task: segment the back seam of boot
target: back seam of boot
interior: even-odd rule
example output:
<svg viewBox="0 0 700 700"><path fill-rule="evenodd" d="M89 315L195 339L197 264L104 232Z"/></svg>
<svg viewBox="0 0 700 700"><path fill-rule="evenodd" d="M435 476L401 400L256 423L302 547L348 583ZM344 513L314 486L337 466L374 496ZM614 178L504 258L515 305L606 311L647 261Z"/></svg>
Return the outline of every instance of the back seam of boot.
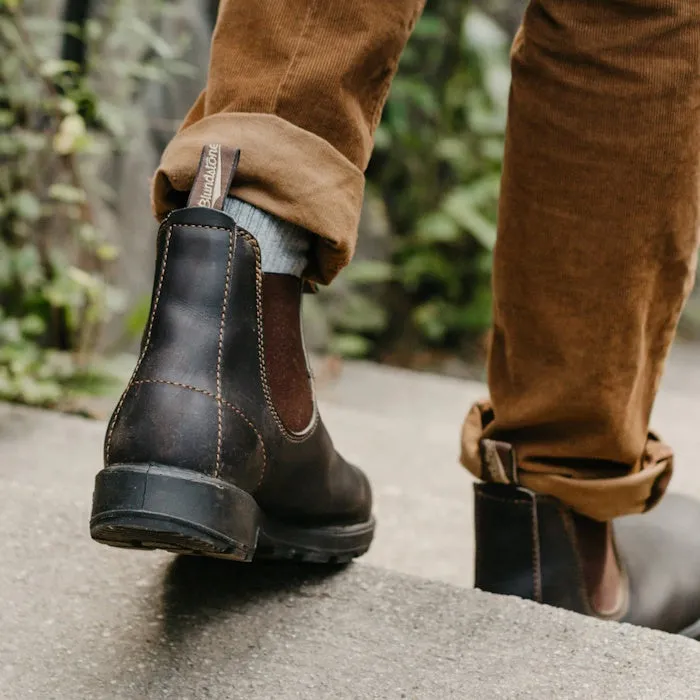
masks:
<svg viewBox="0 0 700 700"><path fill-rule="evenodd" d="M159 305L167 264L173 227L171 224L167 229L166 238L158 283L150 316L145 340L135 367L128 384L120 398L111 420L108 430L105 446L105 463L109 464L110 458L112 439L120 414L127 396L131 389L150 346L152 331L156 315Z"/></svg>

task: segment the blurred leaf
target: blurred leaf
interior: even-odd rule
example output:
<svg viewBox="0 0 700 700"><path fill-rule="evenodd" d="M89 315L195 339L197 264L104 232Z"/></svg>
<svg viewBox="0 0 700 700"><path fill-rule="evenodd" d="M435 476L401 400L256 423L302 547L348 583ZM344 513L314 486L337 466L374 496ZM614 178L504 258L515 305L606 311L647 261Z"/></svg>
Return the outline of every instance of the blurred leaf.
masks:
<svg viewBox="0 0 700 700"><path fill-rule="evenodd" d="M65 115L75 114L77 110L77 106L74 100L65 97L60 99L59 104L59 108L61 112Z"/></svg>
<svg viewBox="0 0 700 700"><path fill-rule="evenodd" d="M369 332L380 332L386 325L386 310L369 297L354 293L346 296L337 316L338 327L344 331Z"/></svg>
<svg viewBox="0 0 700 700"><path fill-rule="evenodd" d="M114 394L117 389L121 388L123 383L122 378L116 378L106 371L99 371L79 370L71 373L63 384L62 388L64 392L68 392L73 395L110 396Z"/></svg>
<svg viewBox="0 0 700 700"><path fill-rule="evenodd" d="M375 150L379 151L384 150L390 147L392 140L391 131L380 124L376 131L374 135L374 144Z"/></svg>
<svg viewBox="0 0 700 700"><path fill-rule="evenodd" d="M87 133L85 123L82 117L77 114L68 114L62 121L55 137L53 146L56 153L63 155L67 155L78 150L83 143Z"/></svg>
<svg viewBox="0 0 700 700"><path fill-rule="evenodd" d="M358 335L342 334L338 333L331 340L329 347L329 353L335 355L352 358L360 358L365 356L371 351L371 343L365 338Z"/></svg>
<svg viewBox="0 0 700 700"><path fill-rule="evenodd" d="M465 45L471 50L484 55L502 57L508 46L508 37L498 24L481 10L473 8L466 15L463 26L463 34Z"/></svg>
<svg viewBox="0 0 700 700"><path fill-rule="evenodd" d="M106 285L99 288L103 292L104 302L104 309L110 312L109 315L116 313L120 313L125 310L127 299L124 291L113 286ZM103 315L102 309L100 314Z"/></svg>
<svg viewBox="0 0 700 700"><path fill-rule="evenodd" d="M71 61L55 59L48 59L41 64L40 71L44 77L53 78L63 73L69 72L74 73L79 70L79 65Z"/></svg>
<svg viewBox="0 0 700 700"><path fill-rule="evenodd" d="M144 64L135 64L129 67L129 75L133 77L153 82L166 82L168 74L160 67L150 63Z"/></svg>
<svg viewBox="0 0 700 700"><path fill-rule="evenodd" d="M31 314L23 318L20 323L20 329L25 336L36 337L42 335L46 330L46 324L43 318L35 314Z"/></svg>
<svg viewBox="0 0 700 700"><path fill-rule="evenodd" d="M457 169L462 170L464 167L464 163L472 158L470 148L465 139L452 136L440 139L435 145L435 154L441 159L445 161Z"/></svg>
<svg viewBox="0 0 700 700"><path fill-rule="evenodd" d="M96 254L99 259L106 262L110 262L116 260L119 256L119 248L111 244L103 244L98 246L96 250Z"/></svg>
<svg viewBox="0 0 700 700"><path fill-rule="evenodd" d="M21 153L22 147L21 141L9 134L4 134L0 133L0 156L10 157L11 156L15 156Z"/></svg>
<svg viewBox="0 0 700 700"><path fill-rule="evenodd" d="M148 46L161 58L170 60L176 56L172 46L155 32L151 26L137 17L133 17L131 23L131 28L135 34L145 41Z"/></svg>
<svg viewBox="0 0 700 700"><path fill-rule="evenodd" d="M496 226L478 211L479 194L469 187L462 187L454 190L447 196L441 207L442 211L465 229L487 249L492 250L496 241Z"/></svg>
<svg viewBox="0 0 700 700"><path fill-rule="evenodd" d="M431 89L430 86L419 80L396 77L392 91L395 99L402 100L419 108L427 115L431 115L436 114L439 110L439 104L434 93Z"/></svg>
<svg viewBox="0 0 700 700"><path fill-rule="evenodd" d="M423 283L427 282L444 286L443 293L447 296L452 296L459 291L460 283L460 271L452 264L453 262L434 247L422 249L406 256L399 270L402 283L408 291L417 293Z"/></svg>
<svg viewBox="0 0 700 700"><path fill-rule="evenodd" d="M77 234L80 241L85 245L90 247L97 243L98 239L98 233L94 226L91 223L83 222L77 227Z"/></svg>
<svg viewBox="0 0 700 700"><path fill-rule="evenodd" d="M125 321L125 327L126 331L131 338L135 339L141 336L149 318L151 302L150 295L146 295L141 298L134 306L132 310L127 315Z"/></svg>
<svg viewBox="0 0 700 700"><path fill-rule="evenodd" d="M453 219L442 212L433 212L422 217L419 220L416 226L416 236L418 240L427 243L447 243L456 241L461 237L462 233L459 226Z"/></svg>
<svg viewBox="0 0 700 700"><path fill-rule="evenodd" d="M7 129L15 123L15 116L13 112L9 110L4 109L0 109L0 129Z"/></svg>
<svg viewBox="0 0 700 700"><path fill-rule="evenodd" d="M56 308L78 308L84 302L85 296L83 286L77 282L68 274L62 274L50 282L44 289L44 295L49 304Z"/></svg>
<svg viewBox="0 0 700 700"><path fill-rule="evenodd" d="M37 196L31 192L26 190L22 190L13 195L11 202L11 207L19 217L32 222L38 220L41 215L41 204Z"/></svg>
<svg viewBox="0 0 700 700"><path fill-rule="evenodd" d="M32 290L45 281L44 271L38 250L33 245L24 245L23 247L14 251L9 257L12 267L13 273L27 290Z"/></svg>
<svg viewBox="0 0 700 700"><path fill-rule="evenodd" d="M390 263L377 260L363 260L354 262L346 268L343 272L344 279L354 283L362 285L367 284L375 284L390 281L393 276L393 269Z"/></svg>
<svg viewBox="0 0 700 700"><path fill-rule="evenodd" d="M82 190L73 186L62 183L54 183L49 188L48 193L50 198L63 203L72 204L85 202L86 197L85 192Z"/></svg>
<svg viewBox="0 0 700 700"><path fill-rule="evenodd" d="M432 15L426 14L416 26L414 33L414 37L419 37L423 39L442 39L445 35L445 27L442 18Z"/></svg>
<svg viewBox="0 0 700 700"><path fill-rule="evenodd" d="M124 138L126 135L128 121L127 116L123 109L103 99L98 106L98 115L100 120L112 134L119 138Z"/></svg>
<svg viewBox="0 0 700 700"><path fill-rule="evenodd" d="M0 289L9 285L12 281L13 267L9 249L5 243L0 238ZM0 318L2 318L2 307L0 304Z"/></svg>
<svg viewBox="0 0 700 700"><path fill-rule="evenodd" d="M417 326L430 341L435 342L442 340L446 333L447 329L444 318L442 316L440 303L434 302L428 302L416 308L413 312L413 319Z"/></svg>

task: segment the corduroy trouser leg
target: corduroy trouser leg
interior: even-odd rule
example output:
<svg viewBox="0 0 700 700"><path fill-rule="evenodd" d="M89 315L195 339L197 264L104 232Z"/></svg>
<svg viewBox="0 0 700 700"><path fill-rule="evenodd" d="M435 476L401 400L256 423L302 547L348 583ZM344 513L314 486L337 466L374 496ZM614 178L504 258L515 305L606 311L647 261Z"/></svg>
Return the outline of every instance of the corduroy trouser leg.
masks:
<svg viewBox="0 0 700 700"><path fill-rule="evenodd" d="M513 479L537 492L552 494L585 515L601 520L648 509L663 494L672 470L672 451L648 431L649 414L680 312L692 284L697 251L700 138L700 4L695 0L532 0L512 50L513 77L494 275L494 326L489 365L490 404L476 405L464 423L462 461L475 475L492 480ZM400 53L422 9L423 0L356 0L350 3L327 0L223 0L214 37L208 83L165 153L154 183L154 206L158 216L181 204L193 181L202 145L216 141L243 149L243 157L233 194L317 233L308 275L327 284L352 257L372 139ZM499 442L516 447L517 471L483 468L485 447L497 456Z"/></svg>

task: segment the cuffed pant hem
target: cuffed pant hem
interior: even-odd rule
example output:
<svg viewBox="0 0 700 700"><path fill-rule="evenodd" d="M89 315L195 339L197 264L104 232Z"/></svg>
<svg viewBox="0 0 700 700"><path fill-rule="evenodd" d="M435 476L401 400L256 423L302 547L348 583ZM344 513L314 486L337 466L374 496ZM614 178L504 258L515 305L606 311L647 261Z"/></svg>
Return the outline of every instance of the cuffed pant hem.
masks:
<svg viewBox="0 0 700 700"><path fill-rule="evenodd" d="M461 462L477 478L489 482L516 484L540 494L552 496L582 515L601 521L609 521L617 517L644 512L656 505L665 492L673 470L673 451L654 434L650 432L643 454L635 465L624 475L611 477L599 476L592 478L582 470L578 472L569 466L557 467L556 460L546 464L533 460L518 460L517 446L484 437L488 426L493 420L493 411L487 401L475 405L468 414L463 426ZM529 444L528 448L531 453L534 448Z"/></svg>
<svg viewBox="0 0 700 700"><path fill-rule="evenodd" d="M184 206L186 195L192 186L203 145L215 143L242 149L241 161L230 193L281 218L303 227L316 235L305 276L312 281L328 284L351 259L354 251L364 189L364 174L325 140L274 115L251 113L219 113L201 119L177 134L165 151L153 182L152 199L154 212L159 221L171 210Z"/></svg>

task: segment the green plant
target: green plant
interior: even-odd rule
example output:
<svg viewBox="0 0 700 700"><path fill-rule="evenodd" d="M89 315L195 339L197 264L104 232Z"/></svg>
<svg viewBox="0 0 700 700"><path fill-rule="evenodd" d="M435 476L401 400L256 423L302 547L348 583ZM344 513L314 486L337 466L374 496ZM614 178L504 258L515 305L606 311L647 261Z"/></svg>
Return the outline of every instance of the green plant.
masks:
<svg viewBox="0 0 700 700"><path fill-rule="evenodd" d="M107 282L107 268L119 251L102 237L94 205L110 197L108 190L96 188L96 166L119 147L120 140L128 136L129 97L141 80L160 79L164 74L162 63L173 56L173 49L151 36L149 61L100 60L100 53L88 50L91 60L85 73L76 64L56 58L55 49L63 33L77 30L46 18L41 3L0 0L0 179L0 399L43 405L63 404L77 393L100 391L110 382L96 367L99 332L104 323L122 304L122 294ZM146 34L142 3L123 0L84 27L79 39L101 45L102 55L118 55L131 32ZM160 2L145 3L151 14L159 11ZM107 99L100 88L110 84L112 99Z"/></svg>
<svg viewBox="0 0 700 700"><path fill-rule="evenodd" d="M366 356L399 364L444 369L444 360L471 355L491 322L491 263L496 234L497 204L502 161L510 73L508 62L509 35L469 0L434 0L428 7L406 49L376 136L375 152L367 173L367 202L373 216L387 232L391 253L385 262L357 259L339 278L335 286L322 294L331 337L325 348L346 356ZM700 327L700 288L686 307L682 328L685 336L697 337ZM479 6L512 11L514 4L482 1ZM361 231L360 254L366 231Z"/></svg>
<svg viewBox="0 0 700 700"><path fill-rule="evenodd" d="M419 354L436 349L448 354L458 352L479 337L490 324L491 297L490 282L491 252L496 238L496 216L509 80L508 51L509 37L487 16L463 0L435 0L419 22L402 59L376 138L375 152L367 174L369 203L381 201L394 248L388 264L379 265L366 261L355 262L341 278L349 282L350 293L363 299L363 314L353 313L354 322L348 323L345 313L332 315L334 330L343 340L340 349L408 364ZM365 279L368 265L372 273Z"/></svg>

